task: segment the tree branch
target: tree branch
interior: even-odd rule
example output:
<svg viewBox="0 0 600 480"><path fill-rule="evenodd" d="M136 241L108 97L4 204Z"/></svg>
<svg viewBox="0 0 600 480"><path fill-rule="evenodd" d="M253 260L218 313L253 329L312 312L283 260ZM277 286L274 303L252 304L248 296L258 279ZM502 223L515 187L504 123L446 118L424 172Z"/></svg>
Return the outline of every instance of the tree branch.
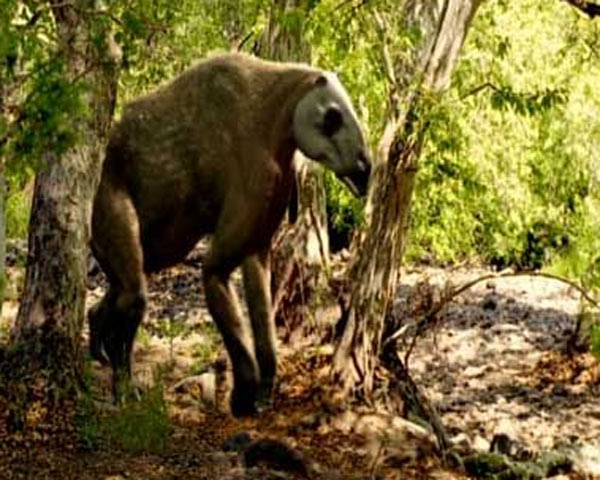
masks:
<svg viewBox="0 0 600 480"><path fill-rule="evenodd" d="M468 92L464 94L460 97L460 100L463 100L470 96L475 95L481 91L487 88L496 91L494 92L498 92L502 91L495 85L490 82L486 82L472 89Z"/></svg>
<svg viewBox="0 0 600 480"><path fill-rule="evenodd" d="M487 274L470 281L459 287L454 289L446 295L416 322L416 331L413 337L410 345L405 355L404 364L408 370L408 361L417 340L429 325L434 322L438 313L451 301L457 296L481 282L486 280L510 277L524 276L549 278L566 284L578 291L583 299L584 299L595 307L600 309L600 302L593 297L587 290L573 281L567 278L549 273L532 271L519 271L517 272L509 270L504 272ZM404 326L392 334L383 342L383 346L393 343L401 336L405 333L408 327Z"/></svg>
<svg viewBox="0 0 600 480"><path fill-rule="evenodd" d="M600 15L600 5L589 1L583 0L563 0L572 6L576 8L587 15L591 18L593 18Z"/></svg>

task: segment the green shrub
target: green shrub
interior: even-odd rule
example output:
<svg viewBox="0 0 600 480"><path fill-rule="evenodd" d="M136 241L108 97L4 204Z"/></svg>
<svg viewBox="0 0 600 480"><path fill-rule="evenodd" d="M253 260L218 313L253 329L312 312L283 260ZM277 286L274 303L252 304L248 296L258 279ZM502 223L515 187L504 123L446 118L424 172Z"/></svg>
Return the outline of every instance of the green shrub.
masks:
<svg viewBox="0 0 600 480"><path fill-rule="evenodd" d="M154 384L141 391L138 399L133 399L134 395L127 395L130 399L113 412L103 413L97 411L94 405L92 393L90 389L83 393L80 399L77 426L81 443L84 448L91 449L96 449L104 443L131 452L157 453L165 449L167 440L171 430L171 423L169 417L160 374L156 373L154 380ZM86 384L91 386L91 370L88 365L86 369Z"/></svg>
<svg viewBox="0 0 600 480"><path fill-rule="evenodd" d="M151 453L160 452L165 449L168 436L171 430L171 425L167 410L162 383L158 377L153 385L142 392L140 401L128 401L120 407L118 411L103 418L101 422L101 428L102 436L111 444L132 452L144 452Z"/></svg>
<svg viewBox="0 0 600 480"><path fill-rule="evenodd" d="M7 238L27 238L31 205L31 193L28 188L10 194L6 200L5 210L6 220L6 234Z"/></svg>
<svg viewBox="0 0 600 480"><path fill-rule="evenodd" d="M325 175L325 185L327 202L326 206L328 222L328 231L331 251L335 252L348 247L350 243L355 229L363 223L364 219L364 201L356 198L350 193L346 187L339 182L331 172L327 171Z"/></svg>

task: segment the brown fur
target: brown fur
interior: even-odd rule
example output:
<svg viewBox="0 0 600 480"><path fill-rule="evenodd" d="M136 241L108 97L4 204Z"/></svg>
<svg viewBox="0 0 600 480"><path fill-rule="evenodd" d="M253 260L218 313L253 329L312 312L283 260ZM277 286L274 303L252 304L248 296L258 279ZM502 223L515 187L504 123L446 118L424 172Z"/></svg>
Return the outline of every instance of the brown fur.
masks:
<svg viewBox="0 0 600 480"><path fill-rule="evenodd" d="M282 219L294 184L292 157L296 147L291 132L293 112L298 101L313 85L320 72L304 66L264 62L246 56L233 54L220 56L201 62L164 87L128 105L112 133L94 206L92 219L93 251L110 281L110 288L103 300L90 312L91 352L94 357L106 362L105 351L115 373L115 389L121 376L130 377L130 354L136 330L144 315L146 304L145 273L168 267L182 260L204 234L213 233L211 246L203 267L207 304L223 336L233 364L234 376L232 410L235 415L253 414L256 400L269 399L275 375L275 335L270 306L268 251L272 235ZM243 321L234 293L227 282L231 271L241 263L251 319L251 331Z"/></svg>

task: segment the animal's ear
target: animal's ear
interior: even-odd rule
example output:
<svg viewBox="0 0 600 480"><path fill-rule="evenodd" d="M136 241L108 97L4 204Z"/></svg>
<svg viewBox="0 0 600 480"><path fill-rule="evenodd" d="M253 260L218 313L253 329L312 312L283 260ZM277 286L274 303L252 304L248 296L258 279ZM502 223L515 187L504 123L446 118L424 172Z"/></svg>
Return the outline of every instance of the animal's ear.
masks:
<svg viewBox="0 0 600 480"><path fill-rule="evenodd" d="M318 76L315 81L315 85L321 87L326 86L328 82L327 77L324 75L322 74Z"/></svg>
<svg viewBox="0 0 600 480"><path fill-rule="evenodd" d="M322 131L325 136L330 137L334 135L341 127L343 123L343 119L342 112L336 107L330 107L326 110L323 121Z"/></svg>

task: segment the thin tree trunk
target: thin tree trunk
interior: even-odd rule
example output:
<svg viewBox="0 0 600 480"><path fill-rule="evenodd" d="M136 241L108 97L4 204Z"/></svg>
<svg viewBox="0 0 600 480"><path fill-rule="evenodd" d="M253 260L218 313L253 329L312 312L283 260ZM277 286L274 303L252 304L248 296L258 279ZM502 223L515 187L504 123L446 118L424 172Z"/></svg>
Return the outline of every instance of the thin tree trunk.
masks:
<svg viewBox="0 0 600 480"><path fill-rule="evenodd" d="M302 289L302 301L306 301L311 292L304 283L315 281L310 275L318 273L319 268L311 268L309 272L307 267L327 263L329 256L329 241L327 229L326 198L323 171L305 158L301 153L297 152L295 157L297 174L297 189L291 200L290 214L297 209L298 215L294 222L286 225L280 230L274 243L276 247L273 260L273 284L274 312L279 321L287 313L279 309L286 303L285 298L292 299L298 296L296 290ZM261 48L257 53L263 57L280 61L301 61L309 63L311 54L310 47L303 39L303 21L289 22L283 21L283 17L291 12L306 18L310 12L310 4L305 0L273 0L269 16L269 21L260 41ZM284 319L287 324L295 323L293 319ZM302 308L293 310L301 312Z"/></svg>
<svg viewBox="0 0 600 480"><path fill-rule="evenodd" d="M90 232L89 225L92 201L99 179L104 147L112 117L116 95L119 53L108 37L107 48L100 51L93 35L83 13L93 11L96 3L92 0L82 0L71 3L52 0L50 4L56 21L59 37L66 52L67 70L73 81L84 76L91 86L85 100L91 113L88 118L72 119L81 123L81 143L62 155L48 154L43 168L36 176L29 231L29 250L24 290L13 334L13 342L21 345L29 354L27 359L34 368L48 367L51 375L57 375L60 382L68 386L79 376L81 335L84 316L88 245Z"/></svg>
<svg viewBox="0 0 600 480"><path fill-rule="evenodd" d="M383 53L382 57L390 80L390 118L380 143L377 166L370 192L366 229L353 249L354 262L349 268L348 278L352 279L351 300L347 323L334 357L334 379L346 388L357 388L368 398L373 391L374 371L379 359L384 322L392 307L398 281L403 251L406 244L411 203L427 120L427 112L435 103L435 94L446 88L471 22L481 0L414 0L406 4L404 14L405 28L418 27L422 33L421 44L416 46L409 59L391 58L388 50L385 19L375 14L376 23L382 35ZM403 116L398 115L400 110L406 112Z"/></svg>
<svg viewBox="0 0 600 480"><path fill-rule="evenodd" d="M2 145L0 145L0 318L3 310L3 304L5 299L6 287L6 218L5 214L6 196L5 159L2 153ZM6 92L8 90L7 85L0 85L0 115L4 116L5 112L4 108Z"/></svg>
<svg viewBox="0 0 600 480"><path fill-rule="evenodd" d="M5 214L6 192L6 180L4 172L4 166L0 163L0 316L1 318L3 307L3 303L5 299L6 285L6 219Z"/></svg>

